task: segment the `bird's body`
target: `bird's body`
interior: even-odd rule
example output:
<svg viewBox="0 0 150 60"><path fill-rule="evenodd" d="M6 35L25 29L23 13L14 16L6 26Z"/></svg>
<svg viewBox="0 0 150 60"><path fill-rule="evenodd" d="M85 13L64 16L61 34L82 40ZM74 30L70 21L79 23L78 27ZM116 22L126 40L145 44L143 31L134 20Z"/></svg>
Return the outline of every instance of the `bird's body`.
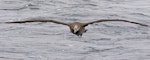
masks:
<svg viewBox="0 0 150 60"><path fill-rule="evenodd" d="M35 22L51 22L64 25L69 26L71 33L72 33L78 36L83 36L81 35L87 31L87 30L84 28L90 24L101 22L115 21L119 21L131 23L136 24L143 26L150 26L148 25L136 22L126 20L116 19L102 19L100 20L93 21L91 22L83 23L79 22L67 23L57 21L53 20L31 20L19 21L5 22L3 23L22 23Z"/></svg>
<svg viewBox="0 0 150 60"><path fill-rule="evenodd" d="M70 22L69 27L72 33L77 35L78 36L82 36L83 33L86 32L84 25L84 23L76 22L72 23L71 24Z"/></svg>

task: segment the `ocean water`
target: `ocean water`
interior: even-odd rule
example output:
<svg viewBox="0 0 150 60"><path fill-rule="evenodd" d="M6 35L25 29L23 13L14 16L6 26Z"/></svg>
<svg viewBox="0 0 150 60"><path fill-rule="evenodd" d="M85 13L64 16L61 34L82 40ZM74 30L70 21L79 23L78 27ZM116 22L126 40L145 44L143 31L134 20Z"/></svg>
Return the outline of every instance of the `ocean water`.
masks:
<svg viewBox="0 0 150 60"><path fill-rule="evenodd" d="M150 27L146 27L134 24L127 23L123 22L105 22L101 23L98 23L87 26L88 31L81 37L76 36L71 33L70 32L68 27L66 26L61 25L53 23L36 23L14 24L0 24L0 60L150 60ZM0 22L13 21L25 20L32 19L50 19L65 22L77 22L75 21L86 22L93 21L101 19L125 19L131 21L139 22L145 24L150 25L150 0L0 0Z"/></svg>

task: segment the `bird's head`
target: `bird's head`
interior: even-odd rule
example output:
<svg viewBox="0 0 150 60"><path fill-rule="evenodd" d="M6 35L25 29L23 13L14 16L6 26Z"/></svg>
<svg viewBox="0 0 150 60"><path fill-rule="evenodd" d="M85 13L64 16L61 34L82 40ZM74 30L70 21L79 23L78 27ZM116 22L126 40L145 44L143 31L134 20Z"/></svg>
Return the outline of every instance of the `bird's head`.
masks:
<svg viewBox="0 0 150 60"><path fill-rule="evenodd" d="M79 27L81 26L75 25L73 28L73 33L78 33L81 28Z"/></svg>
<svg viewBox="0 0 150 60"><path fill-rule="evenodd" d="M73 23L70 25L70 29L72 33L78 36L82 36L83 33L86 32L85 27L81 25L83 24L81 23L75 22L77 23Z"/></svg>

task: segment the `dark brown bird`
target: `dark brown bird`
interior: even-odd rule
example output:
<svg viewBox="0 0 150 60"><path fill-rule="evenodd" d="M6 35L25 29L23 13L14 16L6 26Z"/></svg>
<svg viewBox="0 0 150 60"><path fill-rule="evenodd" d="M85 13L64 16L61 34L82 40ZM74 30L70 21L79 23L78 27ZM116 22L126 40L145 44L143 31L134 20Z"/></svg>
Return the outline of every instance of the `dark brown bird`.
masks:
<svg viewBox="0 0 150 60"><path fill-rule="evenodd" d="M23 23L36 22L51 22L64 25L69 26L71 32L76 35L79 36L83 36L81 35L87 31L87 30L84 28L90 24L101 22L115 21L127 22L130 23L137 24L143 26L150 26L148 25L136 22L126 20L116 19L102 19L100 20L93 21L91 22L83 23L79 22L67 23L57 21L53 20L31 20L19 21L5 22L3 23Z"/></svg>

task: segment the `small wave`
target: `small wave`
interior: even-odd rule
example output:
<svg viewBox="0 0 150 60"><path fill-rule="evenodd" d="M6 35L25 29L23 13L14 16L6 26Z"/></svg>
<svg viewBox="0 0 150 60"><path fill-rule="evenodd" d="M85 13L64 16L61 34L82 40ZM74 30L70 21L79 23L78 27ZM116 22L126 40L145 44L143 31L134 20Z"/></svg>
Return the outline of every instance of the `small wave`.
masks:
<svg viewBox="0 0 150 60"><path fill-rule="evenodd" d="M143 13L130 13L130 15L142 16L150 17L150 16Z"/></svg>

